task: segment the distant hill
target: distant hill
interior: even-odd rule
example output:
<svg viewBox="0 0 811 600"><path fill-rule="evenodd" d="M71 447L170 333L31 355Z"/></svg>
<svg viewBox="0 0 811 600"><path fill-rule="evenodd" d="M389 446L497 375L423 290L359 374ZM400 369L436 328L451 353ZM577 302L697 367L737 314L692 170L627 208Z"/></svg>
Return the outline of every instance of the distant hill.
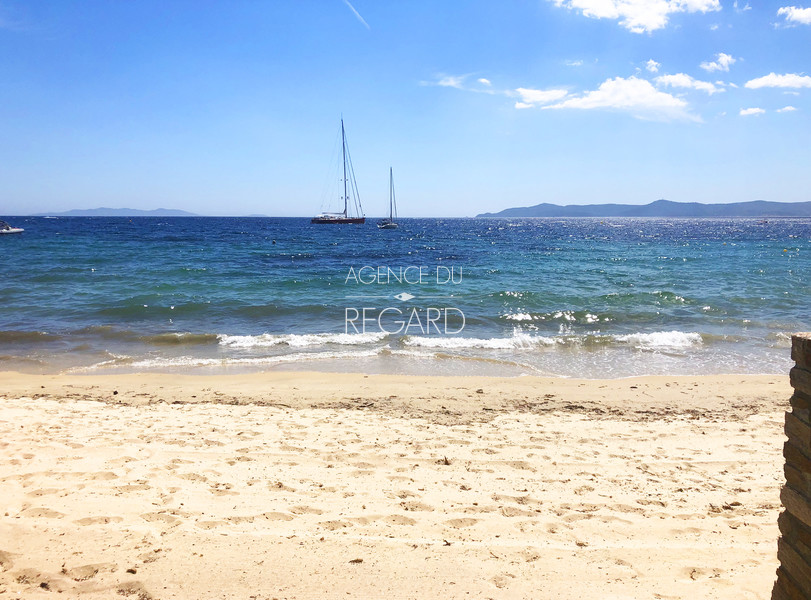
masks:
<svg viewBox="0 0 811 600"><path fill-rule="evenodd" d="M763 201L754 201L723 204L681 203L662 199L645 205L607 204L577 205L559 205L544 203L528 207L509 208L496 213L484 213L476 217L753 217L757 218L772 217L811 217L811 201L794 203Z"/></svg>
<svg viewBox="0 0 811 600"><path fill-rule="evenodd" d="M75 209L58 213L43 213L31 216L75 216L90 217L94 216L101 217L180 217L199 216L193 213L181 210L173 209L166 209L144 210L124 208L102 208L92 209Z"/></svg>

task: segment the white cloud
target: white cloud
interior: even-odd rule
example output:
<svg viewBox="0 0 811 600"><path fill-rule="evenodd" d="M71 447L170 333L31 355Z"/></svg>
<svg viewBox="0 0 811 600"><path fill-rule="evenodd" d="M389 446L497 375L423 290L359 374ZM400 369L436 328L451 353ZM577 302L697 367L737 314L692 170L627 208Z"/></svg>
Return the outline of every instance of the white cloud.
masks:
<svg viewBox="0 0 811 600"><path fill-rule="evenodd" d="M712 95L712 94L725 91L723 88L716 87L713 83L697 80L688 75L683 73L672 75L664 75L655 78L657 85L668 86L676 88L684 88L700 90Z"/></svg>
<svg viewBox="0 0 811 600"><path fill-rule="evenodd" d="M584 65L583 60L568 60L564 61L564 65L575 67Z"/></svg>
<svg viewBox="0 0 811 600"><path fill-rule="evenodd" d="M782 7L778 9L777 14L779 16L784 16L788 24L811 24L811 8L802 8L791 6L787 7Z"/></svg>
<svg viewBox="0 0 811 600"><path fill-rule="evenodd" d="M739 1L735 0L733 4L733 7L735 11L740 13L743 12L748 11L752 9L752 8L747 1L745 6L741 8L739 8L738 2Z"/></svg>
<svg viewBox="0 0 811 600"><path fill-rule="evenodd" d="M486 86L490 86L492 85L490 81L488 79L484 78L479 78L477 81L481 84Z"/></svg>
<svg viewBox="0 0 811 600"><path fill-rule="evenodd" d="M520 100L515 104L515 108L520 109L530 108L557 101L567 96L568 91L563 89L540 90L525 88L518 88L514 91L520 96Z"/></svg>
<svg viewBox="0 0 811 600"><path fill-rule="evenodd" d="M709 27L709 28L711 31L715 31L719 29L719 25L718 24L714 24Z"/></svg>
<svg viewBox="0 0 811 600"><path fill-rule="evenodd" d="M811 77L797 74L788 74L778 75L773 72L768 75L748 81L745 85L746 88L753 89L768 87L799 88L811 87Z"/></svg>
<svg viewBox="0 0 811 600"><path fill-rule="evenodd" d="M738 115L744 116L764 114L765 110L761 108L752 107L754 108L741 109Z"/></svg>
<svg viewBox="0 0 811 600"><path fill-rule="evenodd" d="M544 107L548 109L610 109L628 112L637 118L659 120L675 120L673 119L700 121L700 119L687 111L687 101L655 89L649 81L633 77L626 78L618 77L604 81L597 90L589 91L577 97L573 97L556 104Z"/></svg>
<svg viewBox="0 0 811 600"><path fill-rule="evenodd" d="M647 61L646 65L646 69L650 72L654 73L658 72L659 68L661 64L651 59Z"/></svg>
<svg viewBox="0 0 811 600"><path fill-rule="evenodd" d="M584 16L591 18L619 20L620 25L635 33L648 33L666 26L670 14L682 12L706 12L717 11L721 9L720 0L551 0L556 6L580 11Z"/></svg>
<svg viewBox="0 0 811 600"><path fill-rule="evenodd" d="M798 109L793 106L789 105L775 111L781 113L786 112L793 112L797 110Z"/></svg>
<svg viewBox="0 0 811 600"><path fill-rule="evenodd" d="M441 78L434 84L443 87L450 87L459 89L463 89L464 80L467 76L466 75L460 76L456 76L448 75Z"/></svg>
<svg viewBox="0 0 811 600"><path fill-rule="evenodd" d="M701 68L709 72L720 71L729 72L729 66L735 63L736 59L730 55L723 53L718 53L716 56L716 60L712 62L704 62L700 64Z"/></svg>

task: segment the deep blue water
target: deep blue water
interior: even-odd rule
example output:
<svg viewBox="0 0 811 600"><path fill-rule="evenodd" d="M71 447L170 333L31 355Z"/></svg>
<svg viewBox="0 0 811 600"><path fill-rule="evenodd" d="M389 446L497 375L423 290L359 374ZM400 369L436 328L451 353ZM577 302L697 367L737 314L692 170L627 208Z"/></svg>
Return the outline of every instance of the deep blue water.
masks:
<svg viewBox="0 0 811 600"><path fill-rule="evenodd" d="M23 234L0 236L0 259L5 281L0 293L0 368L78 371L166 369L227 370L283 368L442 373L541 374L593 377L645 374L785 372L789 365L789 334L811 328L811 219L727 220L653 219L403 219L398 230L380 231L373 225L311 225L308 219L254 218L8 218L9 222L26 230ZM366 266L389 274L389 282L364 284L346 276ZM365 333L357 334L345 316L368 307ZM411 281L422 266L423 283L398 283L390 277L408 266ZM412 319L407 331L396 332L395 308ZM451 269L457 283L437 284L437 266L443 280ZM370 281L373 269L365 268L360 279ZM451 307L446 334L443 308ZM390 306L379 323L372 318ZM393 297L403 292L414 297L401 300ZM425 331L429 316L435 326Z"/></svg>

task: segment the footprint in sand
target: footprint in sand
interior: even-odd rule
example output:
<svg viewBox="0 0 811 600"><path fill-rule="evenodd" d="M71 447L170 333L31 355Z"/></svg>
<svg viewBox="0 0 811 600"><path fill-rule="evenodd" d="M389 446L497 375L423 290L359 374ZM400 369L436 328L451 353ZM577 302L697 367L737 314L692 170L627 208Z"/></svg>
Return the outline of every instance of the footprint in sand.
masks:
<svg viewBox="0 0 811 600"><path fill-rule="evenodd" d="M693 580L698 580L708 578L717 578L721 576L722 571L719 569L709 569L697 567L687 567L681 570L681 573L683 577Z"/></svg>
<svg viewBox="0 0 811 600"><path fill-rule="evenodd" d="M412 511L434 511L434 508L426 504L416 501L406 501L399 504L405 509L403 510Z"/></svg>
<svg viewBox="0 0 811 600"><path fill-rule="evenodd" d="M262 518L271 521L288 521L293 520L293 516L289 514L278 512L266 512L256 516L258 518Z"/></svg>
<svg viewBox="0 0 811 600"><path fill-rule="evenodd" d="M185 473L181 474L178 474L177 477L183 479L191 481L202 482L206 482L209 480L206 476L195 473Z"/></svg>
<svg viewBox="0 0 811 600"><path fill-rule="evenodd" d="M349 523L344 521L335 520L320 522L319 525L331 531L337 530L353 526Z"/></svg>
<svg viewBox="0 0 811 600"><path fill-rule="evenodd" d="M115 572L118 566L114 563L97 563L68 568L62 567L62 573L75 581L85 581L91 579L101 572Z"/></svg>
<svg viewBox="0 0 811 600"><path fill-rule="evenodd" d="M416 524L418 522L416 520L403 515L391 515L384 518L383 519L384 522L389 524L396 525L407 525L411 526Z"/></svg>
<svg viewBox="0 0 811 600"><path fill-rule="evenodd" d="M479 522L479 519L469 518L455 518L457 519L452 519L445 522L448 526L456 529L470 527L474 525Z"/></svg>
<svg viewBox="0 0 811 600"><path fill-rule="evenodd" d="M123 517L113 516L98 516L94 517L89 517L81 518L72 522L81 526L85 526L101 524L102 525L112 523L117 523L123 521Z"/></svg>
<svg viewBox="0 0 811 600"><path fill-rule="evenodd" d="M51 592L61 593L67 590L69 587L65 578L60 575L55 576L46 574L31 568L26 568L11 574L16 583Z"/></svg>
<svg viewBox="0 0 811 600"><path fill-rule="evenodd" d="M227 524L226 521L220 520L207 520L205 521L197 521L195 525L201 529L208 530L216 528Z"/></svg>
<svg viewBox="0 0 811 600"><path fill-rule="evenodd" d="M154 600L154 596L150 594L141 582L137 581L133 581L119 585L116 589L117 594L127 597L133 596L139 600Z"/></svg>
<svg viewBox="0 0 811 600"><path fill-rule="evenodd" d="M506 517L517 517L521 516L528 517L533 517L538 516L536 512L531 510L521 509L514 507L502 507L500 510L501 514Z"/></svg>
<svg viewBox="0 0 811 600"><path fill-rule="evenodd" d="M323 514L323 510L313 507L305 506L299 505L301 506L296 506L289 510L294 514L314 514L318 515Z"/></svg>
<svg viewBox="0 0 811 600"><path fill-rule="evenodd" d="M494 577L490 580L497 588L502 589L508 586L511 580L515 578L515 575L507 573L508 574L498 575Z"/></svg>
<svg viewBox="0 0 811 600"><path fill-rule="evenodd" d="M47 495L55 494L63 490L55 488L46 488L44 489L39 489L32 491L26 493L27 496L35 497L39 497Z"/></svg>
<svg viewBox="0 0 811 600"><path fill-rule="evenodd" d="M19 513L20 516L39 518L62 518L66 515L57 511L43 507L32 507L24 510Z"/></svg>
<svg viewBox="0 0 811 600"><path fill-rule="evenodd" d="M144 482L139 482L120 486L116 486L116 490L121 493L128 493L132 492L145 491L151 489L151 486Z"/></svg>
<svg viewBox="0 0 811 600"><path fill-rule="evenodd" d="M179 520L175 517L169 514L161 512L155 512L151 513L145 513L139 516L148 522L162 522L171 525L178 523Z"/></svg>
<svg viewBox="0 0 811 600"><path fill-rule="evenodd" d="M158 560L162 556L163 548L156 548L149 552L144 553L138 556L138 558L141 562L145 564L152 563Z"/></svg>
<svg viewBox="0 0 811 600"><path fill-rule="evenodd" d="M0 572L4 572L10 570L13 566L13 561L10 554L4 551L0 550Z"/></svg>

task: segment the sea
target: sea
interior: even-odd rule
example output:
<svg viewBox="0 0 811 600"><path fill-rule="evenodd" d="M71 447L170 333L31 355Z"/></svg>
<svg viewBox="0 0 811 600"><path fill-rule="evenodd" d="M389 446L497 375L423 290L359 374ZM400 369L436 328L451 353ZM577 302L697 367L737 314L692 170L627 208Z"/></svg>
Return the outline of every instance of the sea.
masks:
<svg viewBox="0 0 811 600"><path fill-rule="evenodd" d="M211 374L282 370L443 375L543 376L606 378L653 375L788 373L791 332L811 330L811 219L506 218L402 219L397 230L379 230L372 218L364 225L317 225L304 218L8 217L24 234L0 236L0 371L91 374L149 371Z"/></svg>

